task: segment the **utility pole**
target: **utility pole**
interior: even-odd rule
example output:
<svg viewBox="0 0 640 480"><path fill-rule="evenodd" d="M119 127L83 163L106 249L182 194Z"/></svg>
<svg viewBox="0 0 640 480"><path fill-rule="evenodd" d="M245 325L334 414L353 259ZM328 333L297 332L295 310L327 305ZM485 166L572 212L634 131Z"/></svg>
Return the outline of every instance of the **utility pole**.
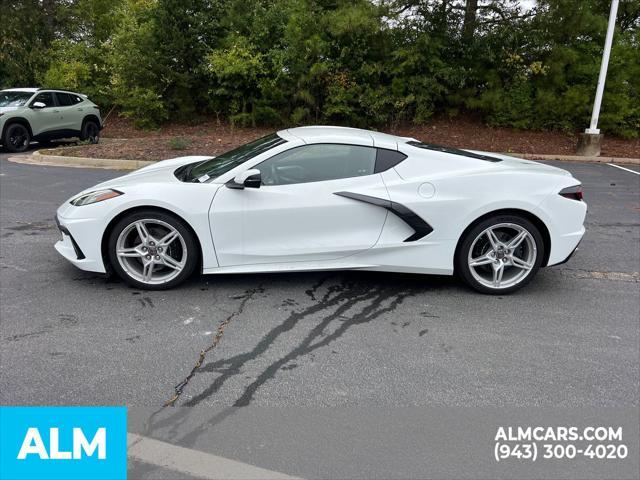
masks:
<svg viewBox="0 0 640 480"><path fill-rule="evenodd" d="M601 146L603 136L597 127L609 61L616 21L619 0L612 0L605 43L595 97L590 125L580 136L577 149L579 155L590 156L600 156Z"/></svg>

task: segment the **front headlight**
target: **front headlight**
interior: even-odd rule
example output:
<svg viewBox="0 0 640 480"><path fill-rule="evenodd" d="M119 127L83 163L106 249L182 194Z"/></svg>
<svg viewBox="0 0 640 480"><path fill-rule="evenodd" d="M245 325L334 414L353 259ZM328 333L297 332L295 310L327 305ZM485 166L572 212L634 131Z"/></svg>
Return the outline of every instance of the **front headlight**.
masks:
<svg viewBox="0 0 640 480"><path fill-rule="evenodd" d="M100 190L83 194L72 199L70 203L75 206L82 206L104 201L118 196L123 195L123 192L111 189L107 189L103 190Z"/></svg>

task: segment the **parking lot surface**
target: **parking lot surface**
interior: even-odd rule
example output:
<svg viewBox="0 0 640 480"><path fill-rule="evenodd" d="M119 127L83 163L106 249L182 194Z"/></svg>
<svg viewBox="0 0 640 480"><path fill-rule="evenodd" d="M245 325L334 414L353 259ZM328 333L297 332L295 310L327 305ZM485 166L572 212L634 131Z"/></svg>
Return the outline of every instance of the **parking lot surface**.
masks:
<svg viewBox="0 0 640 480"><path fill-rule="evenodd" d="M570 171L583 182L589 210L586 221L587 233L576 255L567 264L541 270L535 280L521 291L509 296L484 296L471 291L454 278L363 272L336 272L207 276L194 278L183 288L162 292L135 291L120 282L74 269L52 247L59 237L53 218L57 205L82 189L122 173L112 171L22 165L0 160L0 319L0 401L4 404L125 404L132 407L159 407L174 395L174 387L185 379L215 335L220 322L231 317L220 344L207 355L177 401L176 406L345 407L509 406L514 407L638 406L640 280L640 175L603 164L553 163Z"/></svg>

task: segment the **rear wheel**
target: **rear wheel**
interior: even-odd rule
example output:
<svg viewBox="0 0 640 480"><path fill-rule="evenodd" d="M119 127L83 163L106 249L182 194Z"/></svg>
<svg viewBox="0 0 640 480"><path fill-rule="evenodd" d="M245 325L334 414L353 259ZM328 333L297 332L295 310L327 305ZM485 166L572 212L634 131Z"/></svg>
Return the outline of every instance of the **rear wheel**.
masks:
<svg viewBox="0 0 640 480"><path fill-rule="evenodd" d="M98 124L93 120L86 120L83 125L80 139L83 141L87 141L92 144L96 144L99 143L100 129Z"/></svg>
<svg viewBox="0 0 640 480"><path fill-rule="evenodd" d="M24 152L30 146L31 137L28 128L21 124L13 123L6 128L4 140L3 142L6 148L11 152L17 153Z"/></svg>
<svg viewBox="0 0 640 480"><path fill-rule="evenodd" d="M540 268L544 255L544 244L539 230L526 218L514 215L505 215L488 218L474 226L463 238L456 256L456 270L465 282L473 288L483 293L494 294L512 293L530 282Z"/></svg>
<svg viewBox="0 0 640 480"><path fill-rule="evenodd" d="M196 240L187 225L180 219L171 215L155 211L139 211L126 216L116 224L109 237L108 250L111 265L118 275L129 284L137 288L153 290L167 289L179 285L192 275L198 263L199 251Z"/></svg>

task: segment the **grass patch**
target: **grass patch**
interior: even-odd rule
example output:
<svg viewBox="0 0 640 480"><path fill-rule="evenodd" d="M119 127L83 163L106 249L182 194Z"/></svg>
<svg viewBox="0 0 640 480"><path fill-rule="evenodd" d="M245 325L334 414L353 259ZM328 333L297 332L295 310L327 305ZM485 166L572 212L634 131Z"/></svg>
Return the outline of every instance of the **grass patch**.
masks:
<svg viewBox="0 0 640 480"><path fill-rule="evenodd" d="M188 148L191 143L190 140L180 137L174 137L169 139L168 144L169 148L172 150L184 150Z"/></svg>

